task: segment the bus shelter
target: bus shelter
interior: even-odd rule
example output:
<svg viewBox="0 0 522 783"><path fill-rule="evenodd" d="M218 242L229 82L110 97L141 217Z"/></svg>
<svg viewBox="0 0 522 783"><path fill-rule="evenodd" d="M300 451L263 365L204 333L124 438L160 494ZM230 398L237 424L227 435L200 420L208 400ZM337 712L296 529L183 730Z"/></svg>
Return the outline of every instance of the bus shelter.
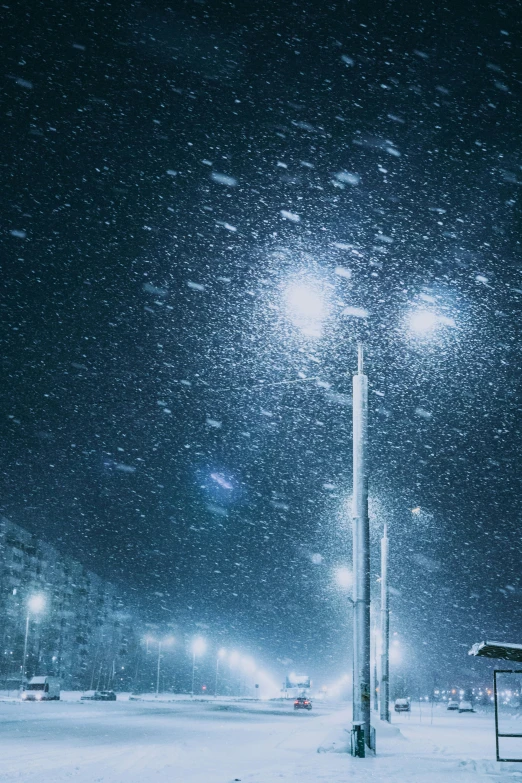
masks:
<svg viewBox="0 0 522 783"><path fill-rule="evenodd" d="M494 695L496 754L497 761L522 762L522 722L520 718L522 702L522 666L515 668L494 670ZM494 642L481 642L474 645L468 653L473 656L505 660L514 663L522 664L522 644Z"/></svg>

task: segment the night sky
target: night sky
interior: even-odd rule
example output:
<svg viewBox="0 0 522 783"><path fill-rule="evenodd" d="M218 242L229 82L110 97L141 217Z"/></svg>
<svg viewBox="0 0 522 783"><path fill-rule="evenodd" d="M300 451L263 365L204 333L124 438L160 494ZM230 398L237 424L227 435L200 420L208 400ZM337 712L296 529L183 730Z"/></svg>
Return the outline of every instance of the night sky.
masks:
<svg viewBox="0 0 522 783"><path fill-rule="evenodd" d="M471 672L466 649L481 638L522 641L520 413L522 267L520 257L521 115L520 5L499 3L298 2L34 2L2 6L2 214L0 231L2 274L0 511L119 585L147 619L234 642L332 677L348 669L350 657L350 606L332 578L335 567L351 564L351 377L356 367L356 341L365 339L370 390L372 580L378 595L378 538L387 519L391 538L392 629L401 641L404 667L451 680ZM287 311L285 291L309 280L326 301L321 335L305 335ZM442 322L426 340L413 335L408 318L421 307L440 314ZM477 660L472 670L485 673L488 664Z"/></svg>

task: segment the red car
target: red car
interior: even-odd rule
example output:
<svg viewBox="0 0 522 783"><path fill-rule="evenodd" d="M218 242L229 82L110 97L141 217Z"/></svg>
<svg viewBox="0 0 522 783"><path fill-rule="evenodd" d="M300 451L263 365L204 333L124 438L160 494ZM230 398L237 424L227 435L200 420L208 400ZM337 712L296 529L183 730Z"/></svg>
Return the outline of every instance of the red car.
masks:
<svg viewBox="0 0 522 783"><path fill-rule="evenodd" d="M297 697L294 703L294 710L301 709L311 710L313 706L309 698L303 697Z"/></svg>

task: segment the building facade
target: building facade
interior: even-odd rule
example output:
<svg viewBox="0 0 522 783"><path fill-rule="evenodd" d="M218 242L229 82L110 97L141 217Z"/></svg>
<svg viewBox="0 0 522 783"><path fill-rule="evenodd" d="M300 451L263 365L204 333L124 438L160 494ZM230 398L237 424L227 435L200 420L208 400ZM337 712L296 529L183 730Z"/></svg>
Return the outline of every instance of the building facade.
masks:
<svg viewBox="0 0 522 783"><path fill-rule="evenodd" d="M126 691L133 687L134 672L140 653L140 630L135 616L128 610L114 586L86 569L79 563L5 518L0 518L0 611L3 621L0 630L1 655L0 668L0 689L14 688L21 685L25 639L27 635L27 647L25 671L28 678L36 674L58 675L63 688L75 689L112 688ZM31 611L31 597L40 596L42 609Z"/></svg>

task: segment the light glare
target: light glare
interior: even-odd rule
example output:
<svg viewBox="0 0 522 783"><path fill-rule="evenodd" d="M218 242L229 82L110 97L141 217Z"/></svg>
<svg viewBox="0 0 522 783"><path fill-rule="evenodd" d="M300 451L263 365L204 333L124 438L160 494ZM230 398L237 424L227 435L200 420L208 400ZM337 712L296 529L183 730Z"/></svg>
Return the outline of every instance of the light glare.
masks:
<svg viewBox="0 0 522 783"><path fill-rule="evenodd" d="M419 335L427 335L435 331L439 323L439 320L437 316L434 312L427 310L418 310L410 315L410 330Z"/></svg>
<svg viewBox="0 0 522 783"><path fill-rule="evenodd" d="M206 648L206 641L201 637L196 637L193 641L192 646L192 650L194 655L200 655L204 653Z"/></svg>
<svg viewBox="0 0 522 783"><path fill-rule="evenodd" d="M335 578L338 585L344 589L348 589L352 587L353 581L353 575L351 571L346 567L340 567L335 570Z"/></svg>
<svg viewBox="0 0 522 783"><path fill-rule="evenodd" d="M300 330L304 335L312 337L321 337L323 324L327 314L327 310L324 295L320 285L315 281L308 282L290 282L284 290L284 301L288 317L292 324Z"/></svg>
<svg viewBox="0 0 522 783"><path fill-rule="evenodd" d="M41 611L45 608L46 600L44 594L35 594L29 598L28 603L28 607L31 612L36 613Z"/></svg>

